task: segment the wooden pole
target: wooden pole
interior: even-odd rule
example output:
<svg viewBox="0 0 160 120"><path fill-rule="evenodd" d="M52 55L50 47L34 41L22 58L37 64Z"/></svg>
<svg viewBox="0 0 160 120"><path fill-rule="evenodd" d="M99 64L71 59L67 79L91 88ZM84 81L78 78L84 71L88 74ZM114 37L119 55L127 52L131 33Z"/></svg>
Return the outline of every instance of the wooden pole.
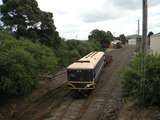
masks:
<svg viewBox="0 0 160 120"><path fill-rule="evenodd" d="M142 52L144 55L145 56L146 56L147 50L147 26L148 22L147 24L148 20L147 22L148 13L147 6L148 8L147 1L148 0L143 0L143 22L142 26L143 24L142 38Z"/></svg>
<svg viewBox="0 0 160 120"><path fill-rule="evenodd" d="M138 53L142 52L141 51L141 45L140 32L140 27L139 18L138 20L138 27L137 25L138 29L138 31L137 35L138 33L137 38L136 45L137 49L136 47Z"/></svg>
<svg viewBox="0 0 160 120"><path fill-rule="evenodd" d="M140 27L139 18L138 20L138 38L140 34Z"/></svg>
<svg viewBox="0 0 160 120"><path fill-rule="evenodd" d="M143 76L141 84L142 96L142 101L144 104L145 100L145 93L146 87L145 89L146 85L146 62L147 48L147 22L148 12L147 8L148 10L147 6L148 8L147 1L148 0L143 0L143 21L142 26L143 24L142 29L142 61L141 66L142 64L141 68L142 66L142 72Z"/></svg>

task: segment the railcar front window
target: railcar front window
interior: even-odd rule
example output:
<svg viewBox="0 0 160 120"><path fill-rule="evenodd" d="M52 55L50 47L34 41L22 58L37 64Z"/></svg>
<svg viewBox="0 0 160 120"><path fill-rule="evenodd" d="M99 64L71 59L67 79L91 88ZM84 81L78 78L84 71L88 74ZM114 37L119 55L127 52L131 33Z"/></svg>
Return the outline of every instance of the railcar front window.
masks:
<svg viewBox="0 0 160 120"><path fill-rule="evenodd" d="M91 70L68 70L68 80L71 81L91 81L93 78L93 71Z"/></svg>

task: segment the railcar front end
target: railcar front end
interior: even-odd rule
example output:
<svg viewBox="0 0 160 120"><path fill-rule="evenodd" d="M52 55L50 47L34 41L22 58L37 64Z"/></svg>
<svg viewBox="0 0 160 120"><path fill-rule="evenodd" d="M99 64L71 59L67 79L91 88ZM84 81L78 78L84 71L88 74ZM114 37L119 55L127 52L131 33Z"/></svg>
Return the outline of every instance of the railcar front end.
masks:
<svg viewBox="0 0 160 120"><path fill-rule="evenodd" d="M70 89L79 90L90 90L95 89L95 83L94 76L95 78L94 71L93 69L82 69L84 70L76 69L68 69L67 72L68 82L68 86Z"/></svg>

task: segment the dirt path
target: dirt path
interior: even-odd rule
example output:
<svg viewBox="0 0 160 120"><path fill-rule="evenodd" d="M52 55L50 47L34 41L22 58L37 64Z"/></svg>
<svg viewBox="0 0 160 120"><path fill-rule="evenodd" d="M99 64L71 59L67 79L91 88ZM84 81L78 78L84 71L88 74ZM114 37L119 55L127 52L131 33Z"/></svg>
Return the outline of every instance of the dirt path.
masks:
<svg viewBox="0 0 160 120"><path fill-rule="evenodd" d="M81 120L114 120L118 119L117 116L117 114L121 106L121 82L119 77L120 73L129 62L133 54L133 49L128 47L124 47L124 48L112 52L113 60L114 60L112 64L104 69L104 71L100 78L100 82L98 86L97 85L97 89L94 93L93 91L93 96L94 96L91 103L89 105L87 109L81 117Z"/></svg>

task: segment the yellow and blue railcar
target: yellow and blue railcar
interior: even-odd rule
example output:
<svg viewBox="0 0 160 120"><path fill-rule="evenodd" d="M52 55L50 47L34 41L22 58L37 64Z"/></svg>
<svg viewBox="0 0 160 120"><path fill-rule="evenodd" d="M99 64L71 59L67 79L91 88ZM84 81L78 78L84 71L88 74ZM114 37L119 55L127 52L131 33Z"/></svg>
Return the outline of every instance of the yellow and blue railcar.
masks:
<svg viewBox="0 0 160 120"><path fill-rule="evenodd" d="M104 65L105 65L106 61L105 59L106 59L104 52L92 52L77 61L68 66L67 69L68 86L70 89L79 90L88 90L95 89L96 82L98 79L98 77L102 70Z"/></svg>

